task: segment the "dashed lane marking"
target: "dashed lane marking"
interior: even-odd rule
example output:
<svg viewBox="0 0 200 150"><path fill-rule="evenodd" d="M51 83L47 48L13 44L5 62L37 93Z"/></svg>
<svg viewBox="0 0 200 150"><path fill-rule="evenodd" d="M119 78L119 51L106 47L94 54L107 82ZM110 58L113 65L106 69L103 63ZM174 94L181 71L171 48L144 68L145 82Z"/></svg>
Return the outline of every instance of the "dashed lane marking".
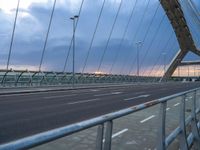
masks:
<svg viewBox="0 0 200 150"><path fill-rule="evenodd" d="M140 123L143 123L155 117L155 115L153 115L145 119L140 121Z"/></svg>
<svg viewBox="0 0 200 150"><path fill-rule="evenodd" d="M128 131L127 127L126 129L124 129L112 135L112 138L114 138Z"/></svg>
<svg viewBox="0 0 200 150"><path fill-rule="evenodd" d="M100 91L96 89L91 89L90 91L95 92Z"/></svg>
<svg viewBox="0 0 200 150"><path fill-rule="evenodd" d="M48 99L61 98L65 97L76 96L78 94L73 94L69 95L61 95L53 96L43 97L44 99Z"/></svg>
<svg viewBox="0 0 200 150"><path fill-rule="evenodd" d="M85 100L79 101L68 103L70 105L78 104L91 102L96 101L102 100L98 98L95 99Z"/></svg>
<svg viewBox="0 0 200 150"><path fill-rule="evenodd" d="M114 138L128 131L128 129L126 128L112 135L112 138ZM103 139L103 142L105 142L105 139Z"/></svg>
<svg viewBox="0 0 200 150"><path fill-rule="evenodd" d="M139 96L138 96L130 98L124 99L126 101L135 100L136 99L149 97L151 95L141 95Z"/></svg>
<svg viewBox="0 0 200 150"><path fill-rule="evenodd" d="M175 107L181 104L179 103L174 104Z"/></svg>
<svg viewBox="0 0 200 150"><path fill-rule="evenodd" d="M112 92L110 93L101 94L93 95L97 97L103 96L114 95L116 95L123 93L121 92Z"/></svg>

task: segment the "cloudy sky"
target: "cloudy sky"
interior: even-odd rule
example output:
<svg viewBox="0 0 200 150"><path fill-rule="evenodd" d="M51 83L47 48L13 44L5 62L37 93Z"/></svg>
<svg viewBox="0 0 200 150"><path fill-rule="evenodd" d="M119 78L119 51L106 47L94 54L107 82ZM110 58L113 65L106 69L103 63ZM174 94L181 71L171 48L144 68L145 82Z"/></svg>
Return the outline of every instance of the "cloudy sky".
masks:
<svg viewBox="0 0 200 150"><path fill-rule="evenodd" d="M137 47L135 43L139 41L143 41L142 46L139 46L140 54L140 66L143 73L151 73L158 69L162 69L164 62L164 57L167 65L179 49L175 35L171 26L162 8L159 4L158 0L121 0L106 0L94 39L90 51L86 67L85 72L96 72L102 59L103 60L99 71L104 72L109 72L113 64L112 73L134 74L136 70L136 53ZM13 44L9 68L22 69L37 70L39 65L53 5L54 0L20 0L19 12L17 22ZM68 52L72 35L72 21L68 18L79 13L82 0L57 0L46 48L44 55L44 60L42 66L42 70L64 71L63 69ZM76 51L75 64L77 72L81 72L85 62L100 12L103 4L103 0L84 0L76 32ZM1 26L0 31L0 65L1 69L6 68L11 37L15 16L17 4L17 0L0 0L0 22ZM196 43L199 47L200 31L198 19L191 19L192 14L185 5L183 1L183 7L186 12L187 20L190 24L192 33ZM71 71L72 65L72 53L70 53L69 58L67 62L66 71ZM185 60L196 60L200 58L190 53ZM200 2L197 0L193 0L198 10L200 10ZM115 25L113 23L121 3L121 7ZM131 18L128 26L129 17ZM124 35L124 41L121 40ZM105 49L105 56L103 53ZM110 29L114 26L113 30ZM108 43L109 36L110 38Z"/></svg>

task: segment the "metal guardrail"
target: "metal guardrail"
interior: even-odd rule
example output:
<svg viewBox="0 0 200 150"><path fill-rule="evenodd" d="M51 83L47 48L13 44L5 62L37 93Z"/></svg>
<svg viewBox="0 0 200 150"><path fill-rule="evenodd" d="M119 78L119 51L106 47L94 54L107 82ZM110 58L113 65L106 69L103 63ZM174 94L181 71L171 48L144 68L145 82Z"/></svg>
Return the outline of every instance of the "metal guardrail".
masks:
<svg viewBox="0 0 200 150"><path fill-rule="evenodd" d="M9 143L0 146L0 150L15 150L32 148L55 140L89 128L96 126L98 126L96 141L96 150L111 150L111 146L113 125L113 120L153 106L159 104L160 104L158 129L159 131L157 137L157 150L163 150L167 149L174 140L178 138L179 140L179 145L181 150L188 150L191 146L195 144L198 149L200 149L200 139L199 132L200 124L197 120L197 115L200 111L197 107L197 92L200 92L200 87L195 89L191 90L155 100L115 112L98 117L70 125L52 130L35 135L25 138ZM179 126L174 130L166 137L165 131L166 119L166 109L168 101L181 96L180 113L180 117ZM193 94L191 114L188 118L185 118L185 110L186 108L185 103L187 94ZM189 123L191 126L191 132L188 137L186 134L186 127Z"/></svg>
<svg viewBox="0 0 200 150"><path fill-rule="evenodd" d="M41 72L37 71L19 70L0 70L0 86L4 87L15 86L30 86L51 85L61 85L72 84L73 82L73 74L69 72L55 72L47 71ZM154 82L159 81L160 77L153 77L139 76L141 77L127 75L123 75L105 74L85 73L76 73L75 76L75 84L79 84L98 83L110 83L137 82Z"/></svg>

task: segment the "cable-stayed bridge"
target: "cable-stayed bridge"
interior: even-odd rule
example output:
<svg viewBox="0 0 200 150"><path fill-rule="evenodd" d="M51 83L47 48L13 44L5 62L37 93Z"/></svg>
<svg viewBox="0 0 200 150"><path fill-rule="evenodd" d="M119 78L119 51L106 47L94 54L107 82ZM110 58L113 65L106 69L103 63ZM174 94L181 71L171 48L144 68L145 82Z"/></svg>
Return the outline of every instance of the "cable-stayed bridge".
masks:
<svg viewBox="0 0 200 150"><path fill-rule="evenodd" d="M199 83L200 28L199 3L192 0L152 0L101 0L94 2L89 0L69 1L54 0L50 1L27 2L20 0L10 3L2 2L0 12L4 24L6 19L12 22L1 30L3 43L1 44L2 56L0 75L1 88L0 97L0 144L0 149L95 149L99 150L124 149L200 149L199 120L200 103L199 92L200 94ZM9 34L3 31L8 25L11 29Z"/></svg>

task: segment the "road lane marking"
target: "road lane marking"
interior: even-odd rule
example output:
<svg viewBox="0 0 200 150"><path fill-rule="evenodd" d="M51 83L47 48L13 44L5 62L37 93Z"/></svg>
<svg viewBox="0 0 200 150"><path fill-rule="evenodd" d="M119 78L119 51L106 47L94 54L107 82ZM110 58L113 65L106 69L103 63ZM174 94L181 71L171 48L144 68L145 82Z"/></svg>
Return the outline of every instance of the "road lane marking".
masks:
<svg viewBox="0 0 200 150"><path fill-rule="evenodd" d="M138 96L130 98L124 99L125 101L134 100L136 99L149 97L151 95L141 95L139 96Z"/></svg>
<svg viewBox="0 0 200 150"><path fill-rule="evenodd" d="M100 91L96 89L91 89L90 91L95 92Z"/></svg>
<svg viewBox="0 0 200 150"><path fill-rule="evenodd" d="M173 105L175 106L175 107L179 105L181 103L177 103Z"/></svg>
<svg viewBox="0 0 200 150"><path fill-rule="evenodd" d="M112 95L111 93L106 93L108 94L101 94L93 95L97 97L101 96L105 96Z"/></svg>
<svg viewBox="0 0 200 150"><path fill-rule="evenodd" d="M166 111L170 110L169 106L167 109L166 107Z"/></svg>
<svg viewBox="0 0 200 150"><path fill-rule="evenodd" d="M38 95L43 93L39 92L36 92L38 93L19 93L6 95L0 95L0 97L7 97L20 96L33 95Z"/></svg>
<svg viewBox="0 0 200 150"><path fill-rule="evenodd" d="M185 99L187 102L188 100L193 98L193 96L190 96Z"/></svg>
<svg viewBox="0 0 200 150"><path fill-rule="evenodd" d="M101 94L93 95L97 97L103 96L114 95L116 95L123 93L121 92L110 92L112 93Z"/></svg>
<svg viewBox="0 0 200 150"><path fill-rule="evenodd" d="M21 92L31 92L29 93L21 93L9 94L9 93L5 95L0 95L0 97L5 97L20 96L35 95L39 95L51 93L66 93L69 91L45 91L41 90L43 91L36 92L29 90L24 90Z"/></svg>
<svg viewBox="0 0 200 150"><path fill-rule="evenodd" d="M120 89L115 89L117 90L112 90L109 92L121 92L125 90Z"/></svg>
<svg viewBox="0 0 200 150"><path fill-rule="evenodd" d="M111 94L115 95L120 94L123 92L115 91L117 92L112 92Z"/></svg>
<svg viewBox="0 0 200 150"><path fill-rule="evenodd" d="M143 123L155 117L155 115L153 115L145 119L140 121L140 123Z"/></svg>
<svg viewBox="0 0 200 150"><path fill-rule="evenodd" d="M112 135L112 138L114 138L128 131L127 127L126 129L124 129Z"/></svg>
<svg viewBox="0 0 200 150"><path fill-rule="evenodd" d="M78 104L85 103L93 101L98 101L102 99L97 98L95 99L85 100L79 101L68 103L69 105Z"/></svg>
<svg viewBox="0 0 200 150"><path fill-rule="evenodd" d="M53 96L43 97L41 98L48 99L60 98L72 96L76 96L78 94L72 94L70 95L59 95Z"/></svg>
<svg viewBox="0 0 200 150"><path fill-rule="evenodd" d="M112 135L112 138L114 138L128 131L128 129L126 128ZM103 142L105 142L105 139L103 139Z"/></svg>

